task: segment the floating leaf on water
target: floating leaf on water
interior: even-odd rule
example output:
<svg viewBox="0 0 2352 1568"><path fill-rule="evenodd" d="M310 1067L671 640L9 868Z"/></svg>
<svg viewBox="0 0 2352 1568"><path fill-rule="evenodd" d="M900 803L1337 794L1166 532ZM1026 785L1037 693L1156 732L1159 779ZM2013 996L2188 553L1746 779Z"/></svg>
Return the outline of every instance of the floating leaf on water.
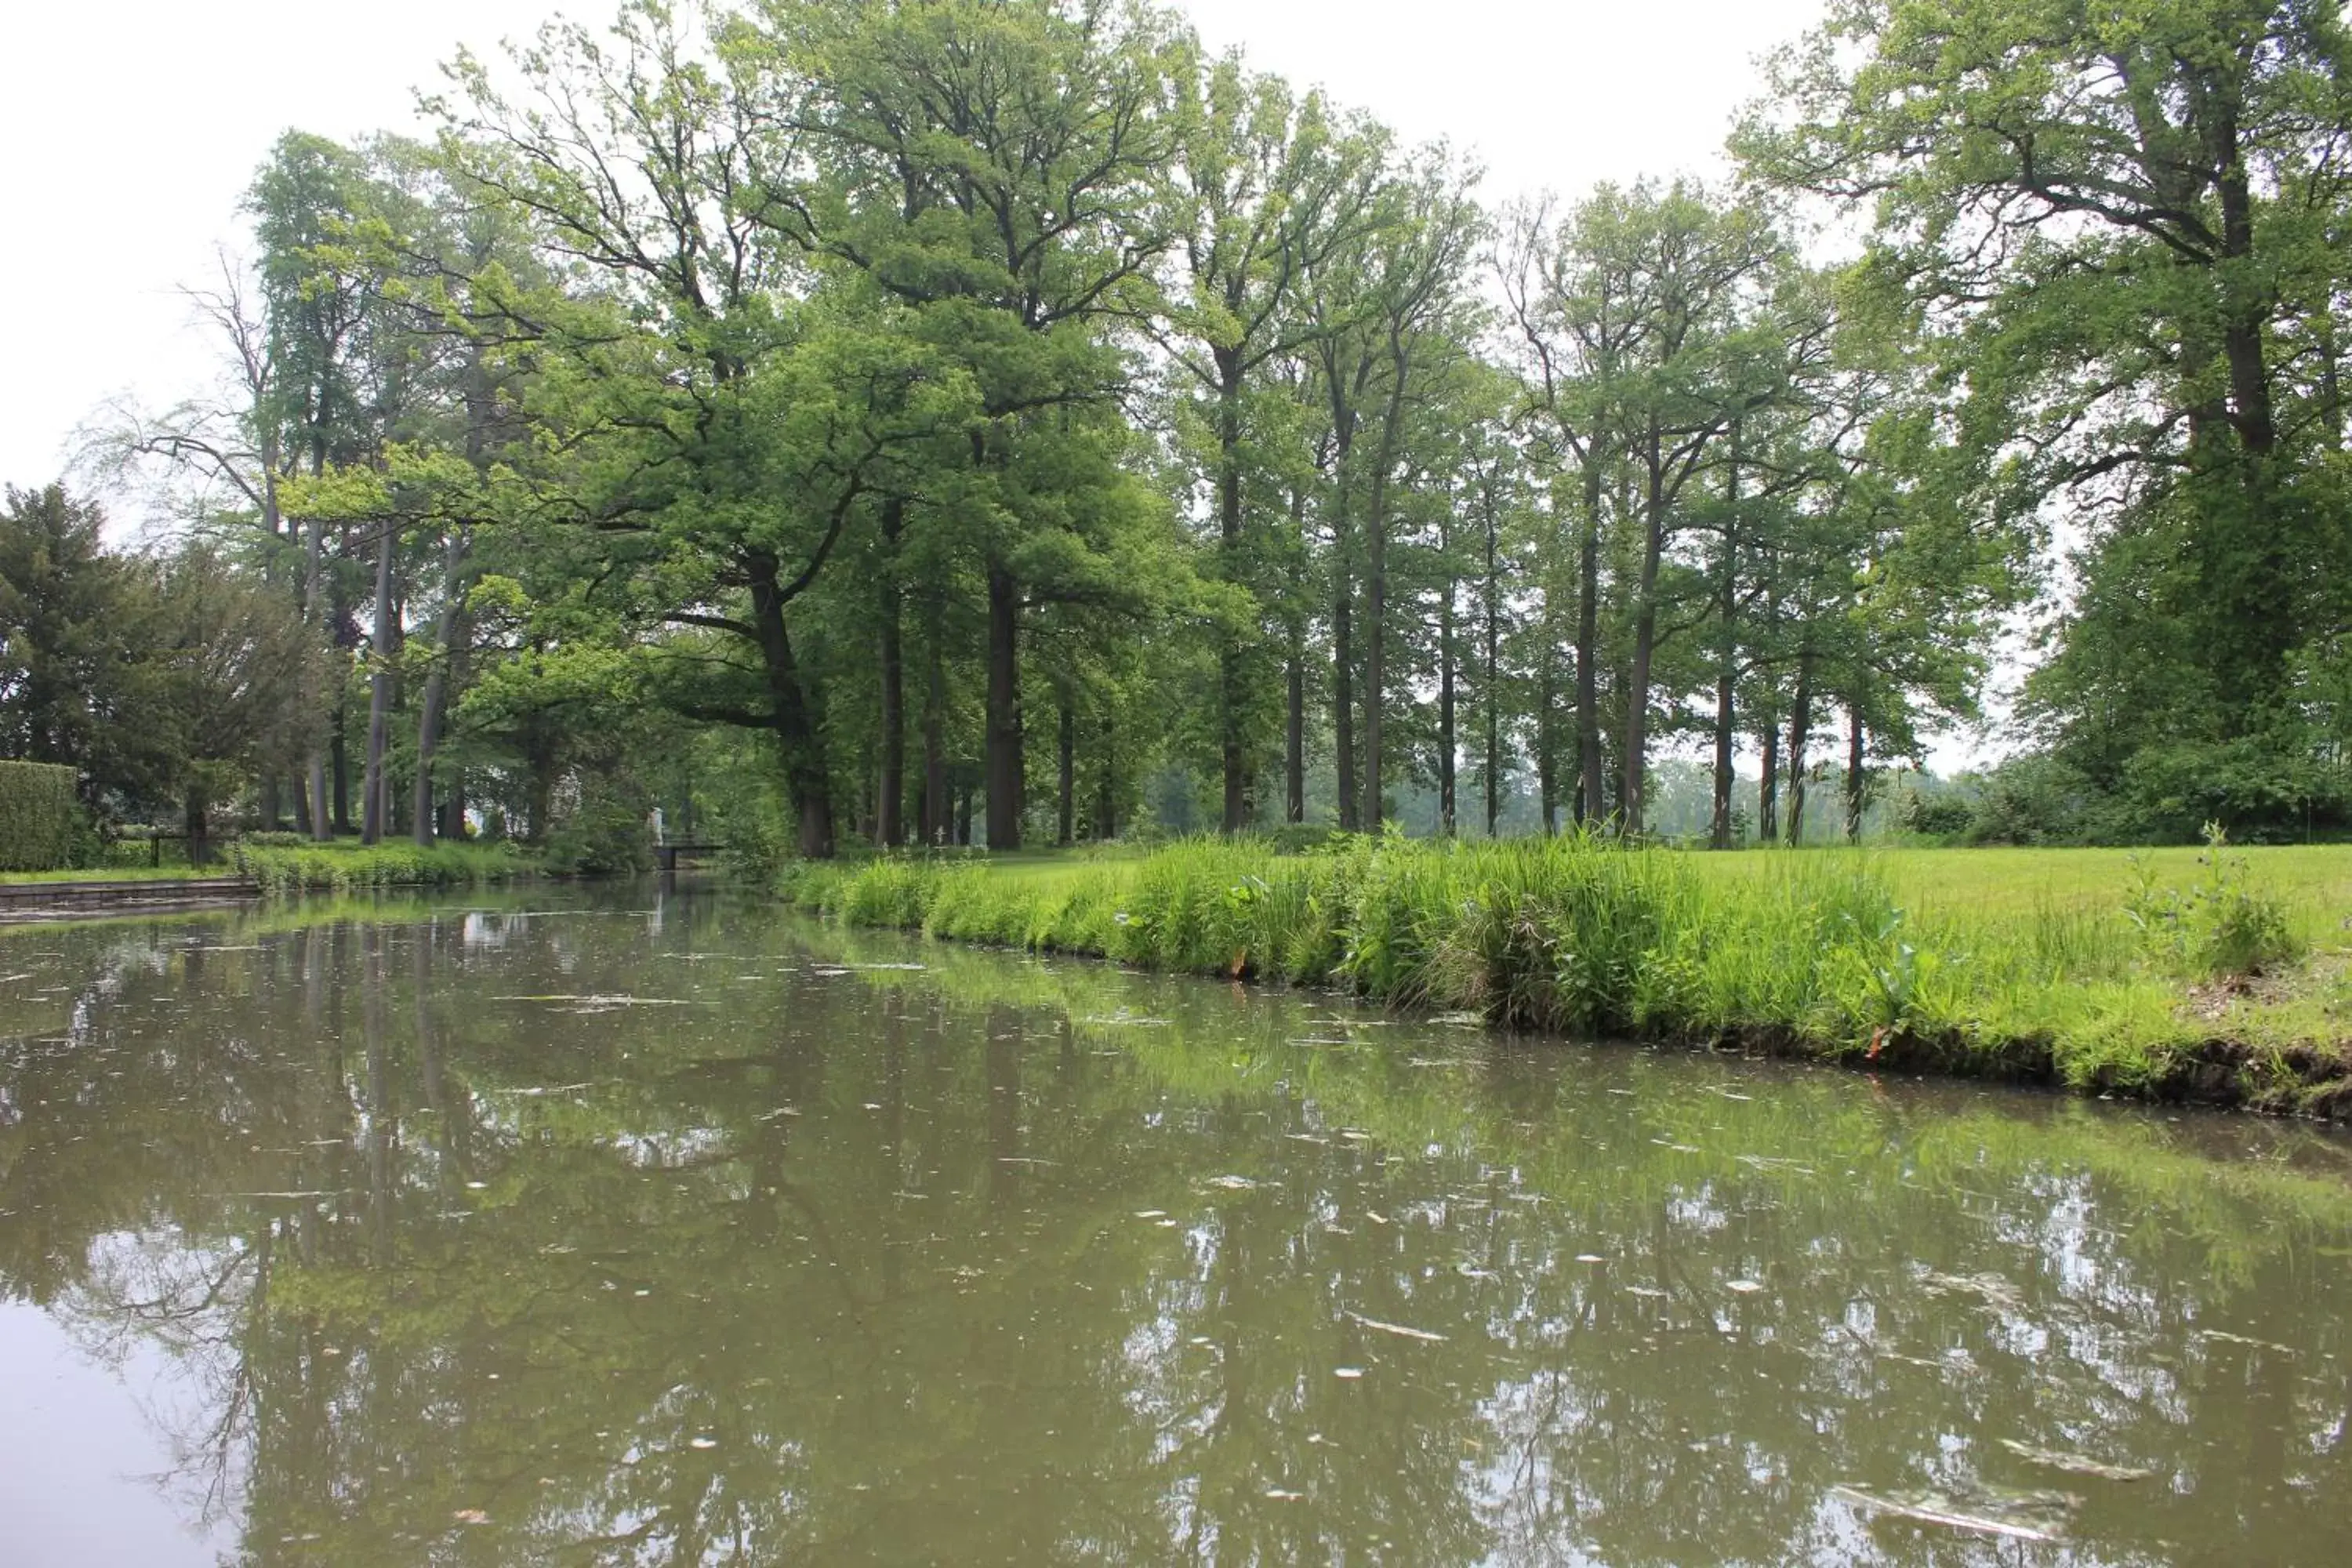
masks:
<svg viewBox="0 0 2352 1568"><path fill-rule="evenodd" d="M634 1006L689 1006L698 1005L689 999L645 997L623 994L549 994L522 995L504 995L492 998L497 1001L550 1004L568 1004L602 1008Z"/></svg>
<svg viewBox="0 0 2352 1568"><path fill-rule="evenodd" d="M1303 1500L1305 1496L1304 1492L1276 1488L1267 1489L1264 1495L1269 1500L1284 1501Z"/></svg>
<svg viewBox="0 0 2352 1568"><path fill-rule="evenodd" d="M1166 1217L1166 1211L1156 1209L1149 1209L1141 1211L1137 1211L1133 1216L1140 1220L1154 1220Z"/></svg>
<svg viewBox="0 0 2352 1568"><path fill-rule="evenodd" d="M1349 1381L1360 1380L1365 1374L1363 1368L1350 1366L1334 1368L1334 1376L1339 1379Z"/></svg>
<svg viewBox="0 0 2352 1568"><path fill-rule="evenodd" d="M2201 1329L2194 1331L2195 1336L2202 1339L2268 1350L2289 1355L2296 1354L2293 1347L2273 1342L2261 1340L2217 1330Z"/></svg>
<svg viewBox="0 0 2352 1568"><path fill-rule="evenodd" d="M462 1509L455 1511L452 1517L457 1522L467 1524L485 1524L489 1522L489 1515L484 1510L477 1509Z"/></svg>
<svg viewBox="0 0 2352 1568"><path fill-rule="evenodd" d="M689 1448L700 1450L712 1449L719 1446L716 1439L707 1436L698 1436L688 1440Z"/></svg>
<svg viewBox="0 0 2352 1568"><path fill-rule="evenodd" d="M1747 1279L1738 1279L1727 1282L1726 1289L1733 1292L1742 1294L1750 1294L1761 1291L1765 1287L1759 1281Z"/></svg>
<svg viewBox="0 0 2352 1568"><path fill-rule="evenodd" d="M1227 1174L1210 1179L1206 1184L1213 1187L1234 1191L1254 1189L1259 1184L1253 1179L1236 1174Z"/></svg>
<svg viewBox="0 0 2352 1568"><path fill-rule="evenodd" d="M2053 1517L2078 1504L2080 1500L2064 1493L2020 1493L2009 1495L2010 1508L1999 1511L1937 1491L1926 1489L1880 1493L1841 1484L1829 1489L1832 1496L1879 1513L1957 1529L2038 1542L2053 1542L2063 1539L2063 1520Z"/></svg>
<svg viewBox="0 0 2352 1568"><path fill-rule="evenodd" d="M2148 1468L2113 1465L2079 1454L2036 1447L2011 1438L2000 1438L2000 1446L2028 1462L2047 1468L2113 1481L2130 1482L2151 1479L2156 1472Z"/></svg>
<svg viewBox="0 0 2352 1568"><path fill-rule="evenodd" d="M1448 1337L1444 1334L1413 1328L1376 1319L1351 1310L1344 1314L1360 1326L1377 1331L1412 1340L1427 1342L1445 1342Z"/></svg>
<svg viewBox="0 0 2352 1568"><path fill-rule="evenodd" d="M1922 1275L1921 1284L1934 1293L1974 1295L1991 1307L2015 1310L2021 1306L2021 1297L2016 1286L2000 1275L1985 1272L1966 1276L1948 1275L1930 1270Z"/></svg>
<svg viewBox="0 0 2352 1568"><path fill-rule="evenodd" d="M1783 1171L1809 1176L1816 1174L1812 1168L1791 1159L1741 1153L1734 1156L1735 1162L1759 1171L1773 1172Z"/></svg>
<svg viewBox="0 0 2352 1568"><path fill-rule="evenodd" d="M1627 1293L1644 1299L1665 1300L1668 1294L1665 1290L1649 1287L1638 1286L1625 1286Z"/></svg>
<svg viewBox="0 0 2352 1568"><path fill-rule="evenodd" d="M1482 1280L1492 1279L1497 1278L1495 1272L1476 1266L1466 1261L1455 1264L1455 1272L1465 1278Z"/></svg>
<svg viewBox="0 0 2352 1568"><path fill-rule="evenodd" d="M1580 1263L1588 1264L1599 1264L1608 1262L1607 1258L1601 1255L1586 1253L1577 1255L1574 1260Z"/></svg>
<svg viewBox="0 0 2352 1568"><path fill-rule="evenodd" d="M1388 1216L1375 1211L1366 1210L1366 1217L1372 1223L1385 1226L1391 1223Z"/></svg>

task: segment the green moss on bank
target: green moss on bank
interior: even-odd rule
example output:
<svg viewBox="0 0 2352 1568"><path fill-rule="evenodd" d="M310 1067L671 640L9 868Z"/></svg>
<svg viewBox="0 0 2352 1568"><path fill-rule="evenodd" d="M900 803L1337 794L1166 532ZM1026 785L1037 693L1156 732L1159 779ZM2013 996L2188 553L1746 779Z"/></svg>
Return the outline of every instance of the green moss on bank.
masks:
<svg viewBox="0 0 2352 1568"><path fill-rule="evenodd" d="M1999 906L1907 907L1883 860L1860 854L1714 857L1567 838L1469 844L1360 840L1323 853L1287 857L1250 842L1190 841L1137 859L990 864L982 860L887 856L856 865L795 865L781 884L792 902L859 926L918 930L934 937L1096 956L1161 971L1340 986L1391 1007L1475 1012L1502 1027L1588 1037L1667 1038L1856 1064L2062 1084L2073 1089L2326 1115L2352 1114L2352 1029L2346 1026L2345 954L2329 949L2260 979L2190 980L2162 966L2126 916L2126 886L2105 910L2073 904L2024 916Z"/></svg>

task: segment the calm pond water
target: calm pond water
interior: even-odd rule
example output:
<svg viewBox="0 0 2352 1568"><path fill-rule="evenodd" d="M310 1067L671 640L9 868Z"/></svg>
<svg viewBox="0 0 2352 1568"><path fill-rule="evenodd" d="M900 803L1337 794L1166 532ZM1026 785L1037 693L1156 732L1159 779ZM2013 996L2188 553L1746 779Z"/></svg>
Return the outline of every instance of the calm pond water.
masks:
<svg viewBox="0 0 2352 1568"><path fill-rule="evenodd" d="M1444 1024L1399 1024L1336 1002L834 932L744 903L641 891L628 900L279 909L194 921L0 931L0 1560L11 1564L826 1563L2344 1563L2352 1545L2352 1146L2313 1131L1632 1050L1513 1043Z"/></svg>

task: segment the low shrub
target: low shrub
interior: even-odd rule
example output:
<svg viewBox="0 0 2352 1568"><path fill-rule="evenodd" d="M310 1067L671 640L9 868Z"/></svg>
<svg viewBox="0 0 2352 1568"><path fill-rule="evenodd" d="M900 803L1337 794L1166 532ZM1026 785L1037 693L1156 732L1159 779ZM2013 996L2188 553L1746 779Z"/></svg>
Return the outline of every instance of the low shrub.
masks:
<svg viewBox="0 0 2352 1568"><path fill-rule="evenodd" d="M256 844L250 837L231 848L231 864L268 894L316 890L347 893L390 887L471 885L506 880L538 870L536 862L509 844L444 843L422 849L412 844L382 844L368 847L303 843L294 847Z"/></svg>
<svg viewBox="0 0 2352 1568"><path fill-rule="evenodd" d="M2293 931L2283 901L2252 887L2245 857L2229 853L2227 834L2218 823L2208 823L2204 834L2206 847L2197 859L2200 873L2188 888L2158 888L2152 868L2134 858L2137 881L2125 912L2158 963L2172 972L2202 980L2225 981L2247 979L2302 956L2303 945Z"/></svg>

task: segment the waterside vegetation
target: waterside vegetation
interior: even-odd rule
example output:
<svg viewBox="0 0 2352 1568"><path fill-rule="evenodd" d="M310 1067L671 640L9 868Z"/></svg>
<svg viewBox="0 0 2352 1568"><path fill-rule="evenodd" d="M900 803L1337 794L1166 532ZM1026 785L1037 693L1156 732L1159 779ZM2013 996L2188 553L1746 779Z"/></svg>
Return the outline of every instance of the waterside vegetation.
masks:
<svg viewBox="0 0 2352 1568"><path fill-rule="evenodd" d="M1508 1029L1713 1046L1860 1065L2060 1084L2074 1090L2336 1117L2352 1109L2352 972L2336 915L2352 893L2352 850L2238 851L2218 837L2201 851L2032 856L2043 876L1950 876L1956 866L1984 863L1961 852L1843 852L1709 857L1570 835L1551 839L1447 844L1368 837L1290 856L1262 841L1188 840L1138 858L996 862L892 855L852 864L794 864L780 877L786 898L853 926L916 930L934 937L1099 957L1156 970L1339 988L1389 1006L1464 1014Z"/></svg>

